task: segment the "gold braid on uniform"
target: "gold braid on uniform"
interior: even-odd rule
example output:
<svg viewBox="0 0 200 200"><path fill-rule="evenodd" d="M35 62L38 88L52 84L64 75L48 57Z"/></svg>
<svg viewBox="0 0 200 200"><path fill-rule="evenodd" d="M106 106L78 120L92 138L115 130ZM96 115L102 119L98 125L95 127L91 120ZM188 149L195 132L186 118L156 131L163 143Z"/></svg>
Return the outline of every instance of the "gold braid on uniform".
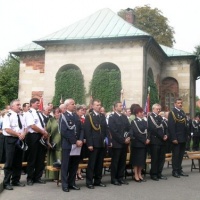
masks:
<svg viewBox="0 0 200 200"><path fill-rule="evenodd" d="M175 120L176 123L176 121L180 123L185 123L186 125L186 121L185 117L182 119L178 119L175 115L173 111L172 112L173 119Z"/></svg>
<svg viewBox="0 0 200 200"><path fill-rule="evenodd" d="M96 131L102 130L101 129L100 123L98 129L94 124L91 116L89 112L88 116L89 114L89 119L93 129Z"/></svg>

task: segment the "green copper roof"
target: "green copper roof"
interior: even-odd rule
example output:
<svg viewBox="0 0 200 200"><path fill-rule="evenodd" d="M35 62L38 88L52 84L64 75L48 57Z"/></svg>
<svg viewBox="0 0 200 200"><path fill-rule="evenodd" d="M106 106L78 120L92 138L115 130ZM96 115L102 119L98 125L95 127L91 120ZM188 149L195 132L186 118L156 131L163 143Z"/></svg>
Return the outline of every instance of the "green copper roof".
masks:
<svg viewBox="0 0 200 200"><path fill-rule="evenodd" d="M175 49L162 45L160 45L160 46L167 55L167 56L171 57L180 56L193 56L195 55L184 51Z"/></svg>
<svg viewBox="0 0 200 200"><path fill-rule="evenodd" d="M141 30L136 28L131 24L127 22L115 13L109 9L105 8L96 12L88 17L73 24L61 30L40 39L36 41L39 44L33 43L31 43L15 50L10 53L18 54L22 52L40 51L44 51L45 49L39 45L41 42L56 41L88 39L112 38L128 37L133 36L135 37L140 36L150 36L149 34ZM167 56L171 57L180 56L190 56L194 54L183 51L174 49L163 45L160 46Z"/></svg>
<svg viewBox="0 0 200 200"><path fill-rule="evenodd" d="M132 36L140 36L149 35L149 34L143 31L136 28L131 24L127 22L112 11L110 9L106 8L98 11L88 17L73 24L61 30L42 38L36 41L44 41L66 40L92 39L107 38L114 38Z"/></svg>
<svg viewBox="0 0 200 200"><path fill-rule="evenodd" d="M16 53L24 52L39 51L46 50L44 48L37 44L32 42L32 43L26 45L15 50L11 51L11 53L15 53L18 52Z"/></svg>

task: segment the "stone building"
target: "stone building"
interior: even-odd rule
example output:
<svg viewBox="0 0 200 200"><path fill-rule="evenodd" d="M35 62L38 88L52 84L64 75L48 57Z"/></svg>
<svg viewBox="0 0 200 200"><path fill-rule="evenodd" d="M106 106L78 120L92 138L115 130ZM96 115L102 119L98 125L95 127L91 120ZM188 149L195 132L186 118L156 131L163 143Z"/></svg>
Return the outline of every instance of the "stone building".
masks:
<svg viewBox="0 0 200 200"><path fill-rule="evenodd" d="M195 81L200 74L200 69L196 62L196 56L186 52L174 49L158 44L151 35L136 28L131 24L124 20L109 9L103 9L90 16L61 30L40 39L34 41L30 44L21 48L11 52L13 54L19 56L20 62L19 98L23 102L27 102L32 96L43 96L44 103L51 102L55 92L55 77L59 69L65 66L75 65L80 69L84 77L86 91L88 92L89 88L89 84L92 79L95 69L102 66L106 63L114 64L121 71L121 77L122 87L124 91L124 97L126 100L126 105L129 106L133 103L138 103L144 106L147 95L147 76L152 76L158 87L161 104L164 109L171 108L176 97L181 97L184 102L184 110L193 115L195 104L195 96L196 90L195 85Z"/></svg>

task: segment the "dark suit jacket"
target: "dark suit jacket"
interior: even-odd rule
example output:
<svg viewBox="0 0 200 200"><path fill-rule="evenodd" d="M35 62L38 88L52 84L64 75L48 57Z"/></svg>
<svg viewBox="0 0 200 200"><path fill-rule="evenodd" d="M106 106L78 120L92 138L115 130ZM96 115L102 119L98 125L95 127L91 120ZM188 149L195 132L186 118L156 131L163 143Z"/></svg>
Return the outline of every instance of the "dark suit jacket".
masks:
<svg viewBox="0 0 200 200"><path fill-rule="evenodd" d="M125 146L126 146L125 141L124 133L127 132L128 134L126 137L130 136L130 132L129 134L130 129L130 124L128 118L124 115L122 114L120 117L116 112L109 117L108 125L109 123L109 129L111 137L112 148L121 148Z"/></svg>
<svg viewBox="0 0 200 200"><path fill-rule="evenodd" d="M142 134L138 131L145 132L143 131L147 130L147 121L143 120L142 118L141 122L138 118L135 118L131 123L131 129L130 134L131 132L131 145L134 147L146 147L146 139L149 138L148 134ZM137 124L138 128L136 127L135 123ZM139 131L138 129L139 127Z"/></svg>
<svg viewBox="0 0 200 200"><path fill-rule="evenodd" d="M176 140L178 140L179 143L183 143L187 141L187 131L186 120L186 116L183 110L178 111L176 108L172 108L174 109L169 113L168 120L168 126L169 134L171 141ZM175 120L172 114L172 112L173 112L177 120ZM184 121L182 122L178 121L180 120Z"/></svg>
<svg viewBox="0 0 200 200"><path fill-rule="evenodd" d="M73 114L73 116L67 112L66 112L63 114L67 122L68 123L69 127L67 125L65 121L63 119L61 114L61 116L59 120L59 127L61 135L61 141L62 149L71 149L73 143L74 144L75 144L77 140L83 140L83 131L80 119L79 118L76 114ZM76 129L70 130L69 126L70 128L71 127L74 125L76 126Z"/></svg>
<svg viewBox="0 0 200 200"><path fill-rule="evenodd" d="M93 111L86 115L85 119L84 128L85 133L86 141L87 146L92 146L98 148L106 147L105 146L105 139L107 135L107 126L106 119L104 115L100 113L99 115L96 115ZM92 127L92 125L90 121L89 115L90 115L93 123L96 128L98 129L99 125L101 126L100 130L96 130Z"/></svg>
<svg viewBox="0 0 200 200"><path fill-rule="evenodd" d="M196 137L200 137L200 123L195 120L192 121L191 131L193 132L193 136Z"/></svg>
<svg viewBox="0 0 200 200"><path fill-rule="evenodd" d="M152 118L158 126L163 125L163 118L159 115L157 115L153 113L151 113L149 117L148 115L148 131L150 135L151 144L159 145L163 145L165 143L163 139L164 135L165 135L164 131L164 127L162 128L157 128L155 124L153 123Z"/></svg>
<svg viewBox="0 0 200 200"><path fill-rule="evenodd" d="M46 126L49 119L52 118L52 115L46 116L43 114L42 115L44 119L45 126Z"/></svg>

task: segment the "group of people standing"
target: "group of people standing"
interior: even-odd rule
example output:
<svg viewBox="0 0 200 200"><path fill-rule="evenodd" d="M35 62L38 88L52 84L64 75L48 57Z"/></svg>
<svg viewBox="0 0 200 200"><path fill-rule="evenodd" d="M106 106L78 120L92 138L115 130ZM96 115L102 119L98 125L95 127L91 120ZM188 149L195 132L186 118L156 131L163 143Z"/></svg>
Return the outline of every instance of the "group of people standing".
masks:
<svg viewBox="0 0 200 200"><path fill-rule="evenodd" d="M165 180L168 178L163 176L162 172L165 160L166 147L167 141L171 143L172 147L172 175L177 178L181 176L188 176L182 170L181 166L187 140L187 127L188 125L185 113L182 109L182 99L176 99L174 109L169 113L168 120L160 115L161 107L158 103L152 106L152 112L145 116L142 108L137 104L133 104L130 109L132 114L135 116L131 121L123 112L123 107L120 101L114 103L113 108L113 112L106 118L105 114L101 113L101 104L100 100L93 100L91 108L85 116L82 106L79 110L73 99L68 99L59 107L53 109L53 117L49 117L49 111L45 114L38 111L39 105L39 99L33 97L30 101L30 108L25 114L20 114L20 100L13 100L10 105L10 111L4 116L2 130L5 137L6 160L4 170L4 188L8 190L12 190L14 186L26 186L20 180L24 146L28 145L27 168L27 185L31 186L35 183L45 184L45 181L41 179L45 165L45 156L47 155L47 163L51 165L55 160L61 160L61 179L62 189L65 193L71 190L81 190L76 184L76 177L83 150L86 146L87 151L88 163L86 173L86 185L90 190L96 187L107 187L102 181L103 162L105 155L105 150L107 146L111 151L111 184L118 186L129 183L124 180L126 164L127 151L129 147L131 151L130 163L133 167L134 171L134 180L139 183L146 181L142 175L142 171L145 165L147 152L149 152L151 159L151 166L150 175L152 180L157 181L161 179ZM50 151L47 152L47 147Z"/></svg>

